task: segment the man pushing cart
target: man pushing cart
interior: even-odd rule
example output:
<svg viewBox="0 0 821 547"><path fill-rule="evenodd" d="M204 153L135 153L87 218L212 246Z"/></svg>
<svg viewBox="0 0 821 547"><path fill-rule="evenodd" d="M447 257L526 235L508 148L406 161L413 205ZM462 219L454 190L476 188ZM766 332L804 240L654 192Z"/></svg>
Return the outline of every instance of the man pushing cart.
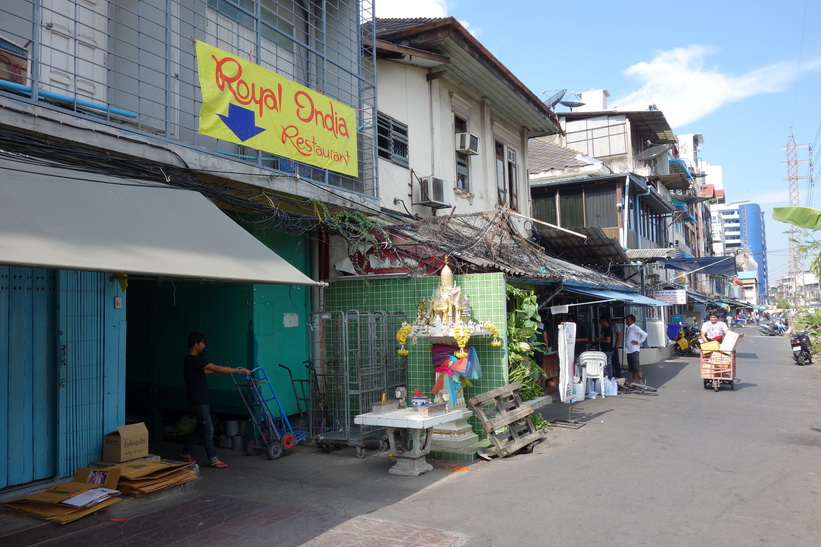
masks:
<svg viewBox="0 0 821 547"><path fill-rule="evenodd" d="M738 341L743 335L730 331L725 333L723 339L720 344L715 341L701 344L700 369L700 374L703 381L704 389L712 388L718 393L722 384L727 385L733 390L736 376L736 353L735 349Z"/></svg>

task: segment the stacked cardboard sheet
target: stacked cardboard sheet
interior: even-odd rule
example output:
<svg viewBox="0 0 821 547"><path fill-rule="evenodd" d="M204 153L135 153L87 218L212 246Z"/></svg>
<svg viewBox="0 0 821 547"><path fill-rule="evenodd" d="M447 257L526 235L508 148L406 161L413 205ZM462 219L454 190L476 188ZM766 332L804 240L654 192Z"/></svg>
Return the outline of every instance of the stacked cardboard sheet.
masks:
<svg viewBox="0 0 821 547"><path fill-rule="evenodd" d="M196 479L198 474L195 470L186 468L192 465L185 463L177 463L142 461L126 462L107 468L119 470L120 479L118 488L123 494L131 496L139 496L151 493Z"/></svg>
<svg viewBox="0 0 821 547"><path fill-rule="evenodd" d="M115 468L101 469L79 468L70 482L54 485L44 490L23 495L10 501L5 504L6 510L29 515L61 524L65 524L121 501L120 492L116 489L120 478L120 470Z"/></svg>

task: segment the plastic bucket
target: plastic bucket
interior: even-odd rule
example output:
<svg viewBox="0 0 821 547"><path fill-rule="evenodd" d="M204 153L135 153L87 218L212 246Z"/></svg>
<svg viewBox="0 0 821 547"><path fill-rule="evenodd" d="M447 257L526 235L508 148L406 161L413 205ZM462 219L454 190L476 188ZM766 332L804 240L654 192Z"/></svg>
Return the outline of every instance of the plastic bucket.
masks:
<svg viewBox="0 0 821 547"><path fill-rule="evenodd" d="M235 420L230 420L225 422L225 435L232 437L238 435L239 435L239 421Z"/></svg>

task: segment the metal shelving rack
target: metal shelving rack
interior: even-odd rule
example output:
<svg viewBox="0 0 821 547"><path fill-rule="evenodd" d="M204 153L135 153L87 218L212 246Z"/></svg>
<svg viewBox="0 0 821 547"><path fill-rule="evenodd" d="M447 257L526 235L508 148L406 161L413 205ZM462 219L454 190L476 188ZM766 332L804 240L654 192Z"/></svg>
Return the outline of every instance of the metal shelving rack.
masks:
<svg viewBox="0 0 821 547"><path fill-rule="evenodd" d="M357 447L357 457L364 457L364 445L367 440L377 440L381 447L386 447L386 428L354 424L355 415L371 412L373 403L381 402L383 395L392 399L397 387L406 385L407 373L406 358L398 355L396 349L395 334L405 317L397 312L349 310L313 313L310 318L313 353L311 403L309 412L312 442L328 451L345 445Z"/></svg>

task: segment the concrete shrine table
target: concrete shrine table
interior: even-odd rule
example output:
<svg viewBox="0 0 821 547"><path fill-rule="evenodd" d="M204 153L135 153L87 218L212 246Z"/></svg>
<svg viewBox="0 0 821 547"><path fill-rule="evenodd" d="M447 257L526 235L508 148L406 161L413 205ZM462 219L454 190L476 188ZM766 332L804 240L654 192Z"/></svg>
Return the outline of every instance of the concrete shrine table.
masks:
<svg viewBox="0 0 821 547"><path fill-rule="evenodd" d="M426 460L426 455L430 453L433 427L458 420L470 411L462 408L431 416L422 416L413 407L386 412L361 414L354 417L354 423L364 425L386 427L391 453L396 459L396 464L389 469L389 473L404 476L418 476L434 469ZM402 446L398 448L395 434L398 429L402 438ZM421 440L422 430L426 431L424 442Z"/></svg>

